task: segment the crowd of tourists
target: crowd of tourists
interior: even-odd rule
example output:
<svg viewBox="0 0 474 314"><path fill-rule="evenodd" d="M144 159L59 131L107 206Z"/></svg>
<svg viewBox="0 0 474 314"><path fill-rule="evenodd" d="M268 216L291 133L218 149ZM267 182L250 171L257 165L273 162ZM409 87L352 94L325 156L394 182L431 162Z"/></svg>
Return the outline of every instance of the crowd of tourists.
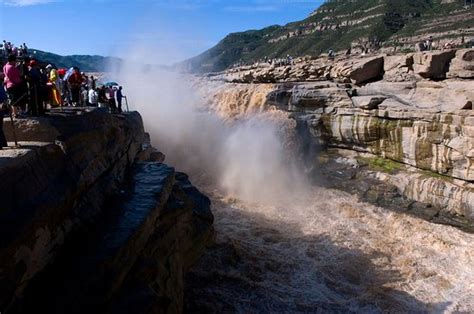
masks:
<svg viewBox="0 0 474 314"><path fill-rule="evenodd" d="M285 66L292 65L294 62L294 58L288 54L286 58L269 58L265 56L264 58L260 59L257 63L251 62L244 62L242 59L238 62L232 65L231 68L236 68L244 66L265 64L272 65L277 67L281 66Z"/></svg>
<svg viewBox="0 0 474 314"><path fill-rule="evenodd" d="M0 59L0 82L4 83L0 88L0 148L7 146L2 130L3 116L11 114L15 118L24 118L30 116L43 116L47 110L54 108L92 106L106 108L112 113L121 113L123 96L122 87L115 83L100 85L94 76L88 76L77 67L66 69L57 68L54 64L45 64L29 56L26 44L22 44L19 48L15 48L11 43L3 41Z"/></svg>
<svg viewBox="0 0 474 314"><path fill-rule="evenodd" d="M3 42L0 48L1 48L1 53L5 58L9 56L10 55L14 55L18 57L28 56L29 51L27 45L24 43L19 46L21 47L16 47L15 45L10 42L5 41L4 39Z"/></svg>
<svg viewBox="0 0 474 314"><path fill-rule="evenodd" d="M286 58L269 58L265 56L262 61L264 62L262 63L268 63L269 65L282 66L292 65L293 63L293 57L288 54Z"/></svg>

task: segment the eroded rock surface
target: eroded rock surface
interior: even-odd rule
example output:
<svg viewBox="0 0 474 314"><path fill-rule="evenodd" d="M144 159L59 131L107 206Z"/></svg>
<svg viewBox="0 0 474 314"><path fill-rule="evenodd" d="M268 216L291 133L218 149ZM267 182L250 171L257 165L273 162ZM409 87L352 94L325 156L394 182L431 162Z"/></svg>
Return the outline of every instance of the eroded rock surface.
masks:
<svg viewBox="0 0 474 314"><path fill-rule="evenodd" d="M442 79L446 78L446 74L449 70L449 66L451 61L455 55L456 51L452 50L447 51L425 52L416 53L413 57L414 63L413 65L414 72L424 78L435 79Z"/></svg>
<svg viewBox="0 0 474 314"><path fill-rule="evenodd" d="M381 81L368 84L357 89L357 94L362 96L377 95L384 95L403 103L413 108L413 110L418 110L422 109L438 111L449 112L465 109L472 109L472 102L474 98L474 92L472 88L472 81L464 80L455 80L433 81L421 80L423 81L401 82L389 82Z"/></svg>
<svg viewBox="0 0 474 314"><path fill-rule="evenodd" d="M384 81L392 81L396 82L405 81L412 81L415 77L413 67L414 62L412 53L407 55L384 56Z"/></svg>
<svg viewBox="0 0 474 314"><path fill-rule="evenodd" d="M461 49L456 52L455 58L452 59L450 67L448 74L447 73L448 78L455 78L470 79L474 78L474 49Z"/></svg>
<svg viewBox="0 0 474 314"><path fill-rule="evenodd" d="M2 150L4 161L0 171L2 178L0 185L0 194L5 196L1 211L2 231L0 255L1 273L5 274L0 278L0 304L3 309L11 302L13 294L19 297L32 278L53 260L68 233L91 219L99 213L105 197L115 192L125 175L126 170L133 162L137 153L141 150L144 132L140 115L135 113L119 116L113 116L104 111L100 110L81 115L67 116L58 115L49 117L46 123L24 122L28 129L22 131L20 122L17 134L23 140L22 134L35 134L40 137L33 139L48 140L39 146L32 142L24 142L22 146L26 153L13 159L10 154L15 151ZM7 133L8 141L13 139Z"/></svg>
<svg viewBox="0 0 474 314"><path fill-rule="evenodd" d="M150 145L149 136L145 135L141 116L136 112L114 115L100 109L89 112L54 113L45 118L33 120L16 120L17 133L22 148L0 150L0 194L3 200L0 212L1 229L0 252L0 312L29 313L39 309L51 313L115 312L141 307L141 313L166 311L179 312L182 306L182 274L198 256L212 236L212 217L209 200L190 184L186 176L161 163L165 157ZM132 168L133 183L127 187L123 184ZM8 140L12 141L13 133L7 133ZM140 165L133 166L137 160L141 161Z"/></svg>
<svg viewBox="0 0 474 314"><path fill-rule="evenodd" d="M132 181L124 187L127 191L122 195L117 195L114 200L108 203L107 209L97 221L87 227L87 231L78 232L68 243L68 248L27 289L24 298L17 307L21 312L29 312L39 307L50 313L153 313L182 312L183 302L183 275L200 255L213 236L213 216L211 212L209 199L192 186L187 176L163 164L154 162L140 162L135 165L132 174ZM63 282L74 283L64 286Z"/></svg>
<svg viewBox="0 0 474 314"><path fill-rule="evenodd" d="M335 64L331 71L331 78L335 78L333 79L344 82L349 81L355 84L359 84L379 78L383 75L384 64L384 60L383 56L375 56L375 57L356 59L348 59L347 61L339 62Z"/></svg>
<svg viewBox="0 0 474 314"><path fill-rule="evenodd" d="M376 155L345 149L331 148L318 155L318 167L314 168L316 181L323 186L341 189L359 196L363 200L385 208L419 217L429 221L455 226L469 232L474 232L474 190L473 186L466 181L454 179L448 176L442 176L397 162L381 158Z"/></svg>

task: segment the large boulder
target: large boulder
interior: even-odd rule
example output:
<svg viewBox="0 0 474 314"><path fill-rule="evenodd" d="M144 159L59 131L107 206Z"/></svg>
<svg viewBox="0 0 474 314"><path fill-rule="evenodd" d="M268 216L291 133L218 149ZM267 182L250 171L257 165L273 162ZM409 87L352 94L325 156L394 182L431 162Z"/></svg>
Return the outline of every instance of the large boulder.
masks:
<svg viewBox="0 0 474 314"><path fill-rule="evenodd" d="M465 79L474 78L474 49L463 49L457 51L454 59L452 59L451 63L447 77L450 78L461 78Z"/></svg>
<svg viewBox="0 0 474 314"><path fill-rule="evenodd" d="M401 82L411 80L413 80L415 77L413 70L413 65L414 61L413 58L413 54L406 54L406 55L384 56L384 80L392 82Z"/></svg>
<svg viewBox="0 0 474 314"><path fill-rule="evenodd" d="M446 79L446 74L449 70L449 64L456 54L456 50L450 50L448 51L422 52L414 54L413 58L414 64L414 72L424 78L433 79Z"/></svg>
<svg viewBox="0 0 474 314"><path fill-rule="evenodd" d="M384 60L383 56L379 56L375 57L366 58L358 59L351 59L342 61L335 64L330 73L331 77L338 81L343 82L351 82L355 84L360 84L382 77L383 73L383 68Z"/></svg>

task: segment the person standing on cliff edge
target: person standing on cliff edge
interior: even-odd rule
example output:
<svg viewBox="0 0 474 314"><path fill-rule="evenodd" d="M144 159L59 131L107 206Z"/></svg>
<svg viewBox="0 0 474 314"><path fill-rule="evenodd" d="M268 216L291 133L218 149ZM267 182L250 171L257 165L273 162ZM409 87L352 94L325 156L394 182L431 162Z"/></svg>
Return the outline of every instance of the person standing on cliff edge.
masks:
<svg viewBox="0 0 474 314"><path fill-rule="evenodd" d="M98 94L96 90L92 88L88 91L88 101L91 106L96 107L98 106Z"/></svg>
<svg viewBox="0 0 474 314"><path fill-rule="evenodd" d="M80 72L78 67L74 67L72 75L68 78L68 82L70 87L72 102L73 106L77 106L80 105L80 92L83 80Z"/></svg>
<svg viewBox="0 0 474 314"><path fill-rule="evenodd" d="M12 109L13 111L13 115L16 116L22 110L18 103L21 97L24 97L20 94L23 92L21 86L23 82L21 76L20 72L16 66L16 55L8 55L8 62L3 68L3 72L5 77L4 80L4 84L11 103L14 105Z"/></svg>
<svg viewBox="0 0 474 314"><path fill-rule="evenodd" d="M118 113L122 113L122 100L123 96L122 91L122 86L119 86L119 87L116 93L116 97Z"/></svg>
<svg viewBox="0 0 474 314"><path fill-rule="evenodd" d="M103 108L105 107L107 102L105 86L101 86L98 90L98 106L99 108Z"/></svg>
<svg viewBox="0 0 474 314"><path fill-rule="evenodd" d="M115 99L115 89L111 86L107 88L106 92L106 96L108 101L109 109L111 113L116 113L117 111Z"/></svg>
<svg viewBox="0 0 474 314"><path fill-rule="evenodd" d="M29 71L28 75L29 79L29 91L30 99L28 109L28 113L33 116L38 116L43 114L43 103L42 82L43 78L40 70L38 66L38 62L34 59L29 62Z"/></svg>
<svg viewBox="0 0 474 314"><path fill-rule="evenodd" d="M4 115L8 113L8 108L6 103L7 99L7 96L5 90L3 86L0 86L0 149L1 149L8 146L3 130L3 121ZM4 78L4 76L3 71L2 73L0 68L0 82L2 82Z"/></svg>

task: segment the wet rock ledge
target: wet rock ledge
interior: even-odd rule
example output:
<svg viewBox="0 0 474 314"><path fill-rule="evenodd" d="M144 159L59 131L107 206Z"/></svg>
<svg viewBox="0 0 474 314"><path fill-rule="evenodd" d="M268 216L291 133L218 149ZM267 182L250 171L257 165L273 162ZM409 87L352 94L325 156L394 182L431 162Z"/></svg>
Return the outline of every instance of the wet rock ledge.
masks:
<svg viewBox="0 0 474 314"><path fill-rule="evenodd" d="M0 150L0 194L2 201L0 207L0 313L30 313L39 311L49 313L147 313L178 312L182 310L183 278L186 271L199 256L213 236L213 220L209 199L193 187L186 175L162 163L165 156L151 147L140 116L137 112L115 115L98 109L89 111L76 110L52 113L45 118L16 120L16 134L22 148ZM9 141L13 141L12 126L6 122L5 129Z"/></svg>

